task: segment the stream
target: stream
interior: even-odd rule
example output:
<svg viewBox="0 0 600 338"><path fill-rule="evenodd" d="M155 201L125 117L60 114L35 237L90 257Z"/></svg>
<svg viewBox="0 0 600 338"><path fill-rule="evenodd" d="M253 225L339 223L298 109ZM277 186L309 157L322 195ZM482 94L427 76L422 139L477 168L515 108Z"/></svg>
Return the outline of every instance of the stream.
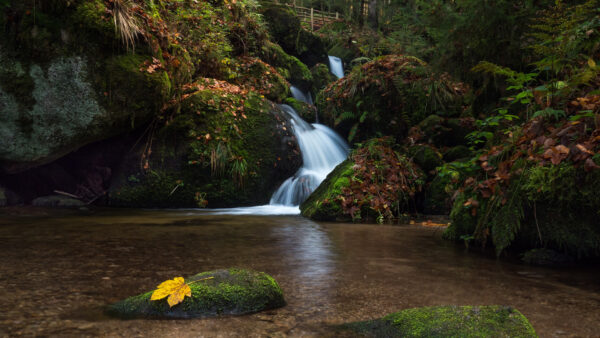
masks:
<svg viewBox="0 0 600 338"><path fill-rule="evenodd" d="M250 213L295 213L294 208L277 210L264 206L263 210L252 209L210 210L126 210L96 209L85 211L31 209L6 211L0 218L0 294L3 301L0 305L0 336L26 335L227 337L232 336L339 336L337 325L348 322L371 319L406 308L439 305L488 305L497 304L514 306L527 316L541 337L581 336L588 337L597 336L600 328L600 273L598 267L554 269L531 267L515 262L502 261L474 253L441 239L442 229L405 225L369 225L317 223L296 215L243 215ZM120 320L104 316L103 307L121 299L152 289L166 279L227 267L249 268L269 273L280 283L288 304L282 308L245 316L187 320Z"/></svg>

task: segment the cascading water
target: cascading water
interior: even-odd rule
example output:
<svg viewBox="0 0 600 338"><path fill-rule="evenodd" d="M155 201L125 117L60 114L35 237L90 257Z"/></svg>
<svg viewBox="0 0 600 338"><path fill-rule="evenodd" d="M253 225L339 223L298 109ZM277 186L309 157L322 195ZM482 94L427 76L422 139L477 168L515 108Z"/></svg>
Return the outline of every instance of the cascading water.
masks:
<svg viewBox="0 0 600 338"><path fill-rule="evenodd" d="M344 73L342 60L338 57L329 55L329 61L330 69L331 73L335 75L338 79L344 77Z"/></svg>
<svg viewBox="0 0 600 338"><path fill-rule="evenodd" d="M345 141L331 129L326 126L319 124L309 124L300 118L294 110L294 109L286 105L281 105L280 108L290 116L293 132L296 137L302 154L303 162L302 166L296 174L285 181L274 194L270 201L271 205L297 206L307 199L310 194L315 190L333 169L347 158L349 148Z"/></svg>
<svg viewBox="0 0 600 338"><path fill-rule="evenodd" d="M305 93L300 89L292 85L291 87L290 85L290 90L292 95L296 100L301 101L308 104L314 105L313 99L310 92Z"/></svg>

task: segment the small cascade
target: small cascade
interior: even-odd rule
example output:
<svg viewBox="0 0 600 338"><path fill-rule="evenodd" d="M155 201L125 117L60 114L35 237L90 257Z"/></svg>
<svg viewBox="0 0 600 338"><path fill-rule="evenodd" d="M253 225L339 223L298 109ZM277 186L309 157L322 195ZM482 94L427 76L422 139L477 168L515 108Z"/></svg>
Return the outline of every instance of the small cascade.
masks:
<svg viewBox="0 0 600 338"><path fill-rule="evenodd" d="M331 129L324 125L318 124L310 124L300 118L293 108L287 105L280 105L281 109L289 114L294 134L296 137L302 154L303 164L296 174L285 181L273 195L270 201L271 205L297 206L307 199L311 193L315 190L333 169L347 158L349 148L345 141Z"/></svg>
<svg viewBox="0 0 600 338"><path fill-rule="evenodd" d="M331 73L335 75L338 79L344 77L343 63L341 59L338 57L329 55L329 61L330 69Z"/></svg>
<svg viewBox="0 0 600 338"><path fill-rule="evenodd" d="M309 92L305 93L300 89L292 85L290 88L291 93L294 98L295 99L302 102L312 105L314 105L313 99L311 93Z"/></svg>

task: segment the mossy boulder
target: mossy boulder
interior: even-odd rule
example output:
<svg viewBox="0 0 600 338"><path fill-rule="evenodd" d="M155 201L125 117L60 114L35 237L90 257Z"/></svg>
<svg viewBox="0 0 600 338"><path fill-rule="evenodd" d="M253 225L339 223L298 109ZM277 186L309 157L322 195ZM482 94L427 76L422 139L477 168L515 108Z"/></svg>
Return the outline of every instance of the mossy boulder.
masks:
<svg viewBox="0 0 600 338"><path fill-rule="evenodd" d="M410 128L416 125L429 116L441 110L454 111L462 109L463 92L461 87L446 76L434 73L427 64L417 58L398 55L387 55L374 60L354 69L343 78L329 85L317 95L316 104L323 116L326 123L333 126L340 134L348 136L349 140L359 142L370 138L390 135L401 141L406 137Z"/></svg>
<svg viewBox="0 0 600 338"><path fill-rule="evenodd" d="M102 0L84 3L44 5L37 8L35 21L31 20L32 15L24 15L30 5L12 2L11 9L14 16L7 17L6 31L0 39L0 111L0 165L6 172L13 173L50 162L89 143L114 136L146 123L159 111L167 100L172 85L166 71L145 72L140 69L153 58L142 47L136 55L106 46L120 43L115 36L114 28L108 32L105 20L107 9Z"/></svg>
<svg viewBox="0 0 600 338"><path fill-rule="evenodd" d="M303 119L310 123L314 122L316 121L318 112L315 106L306 103L292 98L286 98L284 103L292 107L299 115Z"/></svg>
<svg viewBox="0 0 600 338"><path fill-rule="evenodd" d="M281 103L290 94L289 85L285 77L278 72L275 68L268 64L257 58L244 57L239 59L236 65L236 77L230 81L238 85L249 88L253 88L259 93L263 95L270 100Z"/></svg>
<svg viewBox="0 0 600 338"><path fill-rule="evenodd" d="M311 69L313 80L312 92L317 93L324 89L328 85L336 81L337 79L330 71L329 67L323 63L319 63L314 66Z"/></svg>
<svg viewBox="0 0 600 338"><path fill-rule="evenodd" d="M331 221L338 220L340 221L352 219L349 215L344 215L343 211L340 204L337 200L342 193L342 189L350 186L350 180L354 172L352 168L355 163L348 159L337 166L327 177L321 184L309 197L305 202L301 204L300 209L303 216L316 220Z"/></svg>
<svg viewBox="0 0 600 338"><path fill-rule="evenodd" d="M263 60L271 65L290 83L304 90L309 90L313 82L313 76L308 67L297 58L286 53L278 44L269 41L264 44L260 54Z"/></svg>
<svg viewBox="0 0 600 338"><path fill-rule="evenodd" d="M153 301L149 300L153 291L129 298L109 306L107 312L111 315L126 319L135 318L196 318L211 317L223 315L242 315L285 306L285 302L281 288L273 278L265 273L239 269L227 269L200 273L189 278L185 278L185 282L189 284L191 289L191 297L185 297L182 303L169 307L166 298Z"/></svg>
<svg viewBox="0 0 600 338"><path fill-rule="evenodd" d="M414 195L421 190L424 183L424 175L409 158L397 152L391 147L393 143L391 138L371 139L354 150L348 159L337 166L334 170L300 207L303 216L318 220L326 220L376 222L382 222L399 217L401 213L414 210L415 204Z"/></svg>
<svg viewBox="0 0 600 338"><path fill-rule="evenodd" d="M138 160L123 164L119 180L114 183L109 196L110 204L114 206L139 207L227 207L245 205L255 205L267 203L274 190L287 178L295 173L301 164L300 154L286 114L259 94L221 81L206 79L201 90L192 94L182 102L180 113L174 116L168 124L158 130L152 141L151 155L147 157L146 168L140 168Z"/></svg>
<svg viewBox="0 0 600 338"><path fill-rule="evenodd" d="M409 309L394 313L377 320L347 324L341 328L366 336L375 337L537 337L536 332L525 316L515 309L507 306L440 306Z"/></svg>
<svg viewBox="0 0 600 338"><path fill-rule="evenodd" d="M443 158L445 162L450 162L463 160L472 158L473 152L467 146L463 145L461 145L454 147L450 148L443 152Z"/></svg>
<svg viewBox="0 0 600 338"><path fill-rule="evenodd" d="M408 154L413 160L417 165L427 173L434 171L438 167L442 165L443 163L442 155L434 147L427 145L415 145L408 148Z"/></svg>
<svg viewBox="0 0 600 338"><path fill-rule="evenodd" d="M274 4L272 5L264 5L262 13L269 27L269 30L274 41L278 43L288 54L295 56L305 64L311 67L317 63L327 61L327 53L323 41L316 35L302 28L301 24L297 16L289 9L284 6Z"/></svg>
<svg viewBox="0 0 600 338"><path fill-rule="evenodd" d="M436 174L434 178L427 184L423 196L423 211L425 214L446 215L450 212L452 205L451 196L448 192L449 180L447 177Z"/></svg>

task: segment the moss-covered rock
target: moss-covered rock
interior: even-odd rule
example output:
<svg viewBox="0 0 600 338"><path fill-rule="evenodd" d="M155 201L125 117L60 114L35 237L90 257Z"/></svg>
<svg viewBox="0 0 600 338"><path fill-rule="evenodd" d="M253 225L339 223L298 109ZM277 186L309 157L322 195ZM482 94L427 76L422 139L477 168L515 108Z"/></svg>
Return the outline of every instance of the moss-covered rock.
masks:
<svg viewBox="0 0 600 338"><path fill-rule="evenodd" d="M410 128L437 111L457 111L461 109L463 89L444 75L436 75L424 62L413 57L397 55L388 55L374 60L354 69L343 78L329 85L317 95L316 104L328 124L335 126L335 129L343 135L347 135L349 140L359 141L384 135L390 135L400 140L406 137Z"/></svg>
<svg viewBox="0 0 600 338"><path fill-rule="evenodd" d="M447 177L438 174L427 184L423 195L423 211L425 214L446 215L450 212L452 204L451 196L448 192L449 180Z"/></svg>
<svg viewBox="0 0 600 338"><path fill-rule="evenodd" d="M370 140L353 151L349 159L340 164L311 195L300 207L303 216L319 220L335 220L372 221L382 222L399 217L401 213L415 210L415 194L420 191L424 182L424 175L414 164L410 159L395 151L391 148L392 142L390 138L383 138Z"/></svg>
<svg viewBox="0 0 600 338"><path fill-rule="evenodd" d="M236 77L230 81L238 85L249 88L253 88L259 93L263 95L270 100L281 103L290 94L289 85L283 75L270 65L257 58L243 57L238 60L236 67Z"/></svg>
<svg viewBox="0 0 600 338"><path fill-rule="evenodd" d="M277 44L270 42L266 42L261 51L261 57L268 63L277 69L278 72L288 81L292 84L304 90L310 89L313 81L313 77L311 72L308 67L297 58L288 54Z"/></svg>
<svg viewBox="0 0 600 338"><path fill-rule="evenodd" d="M311 69L313 80L312 93L318 93L331 83L335 82L337 79L330 71L328 66L322 63L319 63L314 66Z"/></svg>
<svg viewBox="0 0 600 338"><path fill-rule="evenodd" d="M458 145L460 146L453 147L446 150L443 154L443 158L445 162L451 162L461 160L470 159L473 155L473 153L467 146L463 145Z"/></svg>
<svg viewBox="0 0 600 338"><path fill-rule="evenodd" d="M311 123L316 121L318 112L315 106L306 103L301 101L299 101L293 98L286 98L284 103L292 107L298 114L303 119Z"/></svg>
<svg viewBox="0 0 600 338"><path fill-rule="evenodd" d="M239 269L229 269L204 272L185 279L191 289L191 297L185 297L182 303L169 307L166 298L154 301L149 300L153 291L129 298L112 305L108 309L109 314L122 318L193 318L212 317L222 315L241 315L280 307L286 305L282 291L276 281L270 276L265 273Z"/></svg>
<svg viewBox="0 0 600 338"><path fill-rule="evenodd" d="M280 5L264 5L262 12L268 25L272 38L289 54L297 57L304 63L310 67L319 62L323 62L327 60L327 53L323 41L316 35L303 29L297 16L289 9Z"/></svg>
<svg viewBox="0 0 600 338"><path fill-rule="evenodd" d="M123 50L106 47L111 44L120 44L112 28L107 31L107 9L103 1L75 2L70 5L62 3L53 5L45 4L37 8L35 23L30 15L23 14L30 10L30 5L12 1L10 6L13 16L8 17L5 34L0 38L0 109L3 113L0 117L0 161L4 170L8 172L16 172L52 161L86 144L116 135L147 123L163 106L171 89L171 82L166 72L160 69L151 73L141 71L145 63L153 59L143 48L138 54L127 53Z"/></svg>
<svg viewBox="0 0 600 338"><path fill-rule="evenodd" d="M342 189L350 186L350 180L354 172L352 168L355 163L348 159L336 167L321 184L300 207L302 215L311 219L327 221L338 220L347 220L352 218L348 215L344 216L344 214L340 204L337 200L342 193Z"/></svg>
<svg viewBox="0 0 600 338"><path fill-rule="evenodd" d="M150 155L145 169L139 167L139 160L123 167L121 176L111 189L110 204L116 206L141 207L226 207L244 205L266 204L277 186L296 171L301 163L300 155L286 115L259 94L221 81L206 79L201 86L203 90L194 93L182 102L180 112L154 136Z"/></svg>
<svg viewBox="0 0 600 338"><path fill-rule="evenodd" d="M415 145L408 148L408 154L413 160L417 165L427 173L434 171L438 167L442 165L443 163L442 155L434 148L428 145Z"/></svg>
<svg viewBox="0 0 600 338"><path fill-rule="evenodd" d="M537 337L536 332L525 316L515 309L504 306L440 306L409 309L394 313L377 320L347 324L343 328L369 337Z"/></svg>

